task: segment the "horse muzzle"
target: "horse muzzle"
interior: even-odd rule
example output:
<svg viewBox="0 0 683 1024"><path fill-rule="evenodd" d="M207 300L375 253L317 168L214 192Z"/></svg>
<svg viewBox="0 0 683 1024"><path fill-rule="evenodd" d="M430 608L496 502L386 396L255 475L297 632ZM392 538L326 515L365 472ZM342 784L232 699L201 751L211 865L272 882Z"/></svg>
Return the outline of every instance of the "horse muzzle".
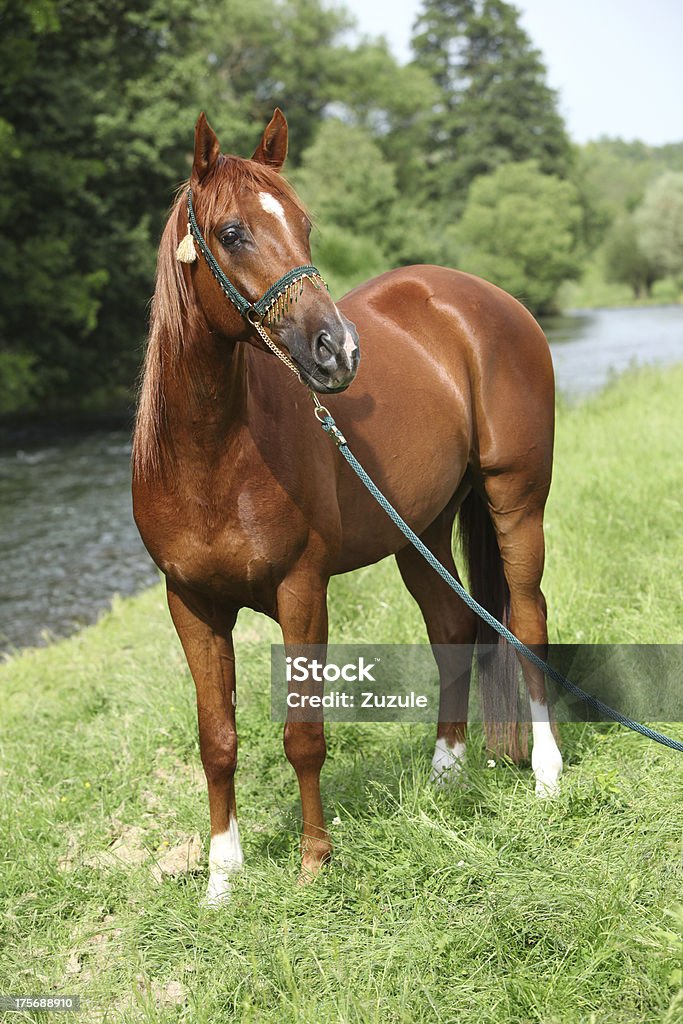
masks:
<svg viewBox="0 0 683 1024"><path fill-rule="evenodd" d="M288 348L299 369L304 382L316 392L326 394L345 391L352 382L358 369L360 354L358 335L355 326L339 313L335 318L327 318L318 328L312 339L307 342L299 335L285 339Z"/></svg>

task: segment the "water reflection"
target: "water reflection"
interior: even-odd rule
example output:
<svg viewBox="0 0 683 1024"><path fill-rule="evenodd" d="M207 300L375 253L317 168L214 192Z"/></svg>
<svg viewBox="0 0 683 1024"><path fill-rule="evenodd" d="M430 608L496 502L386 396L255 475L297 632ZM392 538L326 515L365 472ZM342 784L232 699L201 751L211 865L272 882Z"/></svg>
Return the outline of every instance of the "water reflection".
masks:
<svg viewBox="0 0 683 1024"><path fill-rule="evenodd" d="M130 494L130 447L127 433L94 434L82 439L0 453L0 650L43 643L52 635L63 636L94 620L101 609L106 608L113 593L130 594L158 580L158 575L142 545L133 521Z"/></svg>
<svg viewBox="0 0 683 1024"><path fill-rule="evenodd" d="M647 307L630 309L582 311L543 320L543 326L551 346L558 390L566 396L574 399L600 390L612 376L619 374L629 367L647 364L669 364L683 360L683 306Z"/></svg>

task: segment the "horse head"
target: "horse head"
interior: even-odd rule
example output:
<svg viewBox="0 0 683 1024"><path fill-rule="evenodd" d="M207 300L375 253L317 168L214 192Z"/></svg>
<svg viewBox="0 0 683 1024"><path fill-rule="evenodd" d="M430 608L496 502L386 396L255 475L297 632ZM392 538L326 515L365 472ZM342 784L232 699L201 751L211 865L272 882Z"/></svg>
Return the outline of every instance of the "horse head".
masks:
<svg viewBox="0 0 683 1024"><path fill-rule="evenodd" d="M311 262L310 241L311 221L301 201L280 173L287 153L287 121L277 108L251 160L221 154L219 141L203 113L197 120L188 209L189 257L194 266L188 270L196 300L211 331L228 339L243 340L262 348L263 342L259 327L267 329L272 340L287 351L305 383L320 394L345 391L356 375L360 355L356 328L338 311ZM264 315L263 302L270 303ZM177 227L183 231L182 217Z"/></svg>

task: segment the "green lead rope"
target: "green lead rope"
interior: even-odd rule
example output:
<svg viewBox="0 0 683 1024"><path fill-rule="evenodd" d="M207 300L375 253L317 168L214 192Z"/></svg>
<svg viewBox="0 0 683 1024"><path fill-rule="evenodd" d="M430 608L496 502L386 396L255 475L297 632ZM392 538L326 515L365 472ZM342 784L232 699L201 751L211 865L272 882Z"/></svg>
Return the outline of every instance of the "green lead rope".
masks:
<svg viewBox="0 0 683 1024"><path fill-rule="evenodd" d="M367 489L395 524L423 557L462 600L473 611L490 626L514 648L549 677L570 693L586 703L602 715L671 749L683 752L683 743L656 731L622 714L586 692L540 658L472 597L442 564L408 525L379 489L349 449L348 444L329 412L316 402L316 415L324 430L334 439L342 455ZM318 408L323 411L318 415Z"/></svg>

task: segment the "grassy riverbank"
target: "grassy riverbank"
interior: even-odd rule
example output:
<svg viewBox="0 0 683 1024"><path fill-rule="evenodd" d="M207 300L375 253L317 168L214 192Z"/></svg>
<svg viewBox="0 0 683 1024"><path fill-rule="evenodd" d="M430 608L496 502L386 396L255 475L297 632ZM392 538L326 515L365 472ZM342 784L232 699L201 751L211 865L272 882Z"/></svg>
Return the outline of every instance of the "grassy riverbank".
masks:
<svg viewBox="0 0 683 1024"><path fill-rule="evenodd" d="M667 278L655 282L649 296L635 297L632 287L625 283L617 283L606 281L602 257L594 257L585 265L581 278L577 281L567 281L561 286L557 299L560 309L630 308L644 306L679 304L683 303L683 292L680 281L673 278Z"/></svg>
<svg viewBox="0 0 683 1024"><path fill-rule="evenodd" d="M236 881L231 905L216 913L198 907L206 880L206 849L196 860L195 832L206 842L208 816L197 746L192 685L158 587L129 601L117 601L98 625L47 649L24 652L0 669L2 887L0 993L79 993L86 1007L78 1021L307 1022L537 1024L675 1024L683 1015L682 802L683 758L632 734L606 727L565 726L563 742L567 766L560 798L549 806L536 802L528 769L489 768L475 736L466 790L436 791L425 784L434 734L423 726L332 726L323 789L337 851L330 869L308 888L296 888L298 814L294 776L280 748L280 726L269 722L268 641L278 638L270 623L250 613L240 616L238 649L240 754L238 797L247 869ZM683 367L626 376L597 399L559 414L555 478L548 513L546 592L554 641L683 642L681 479ZM419 617L389 561L333 583L330 633L334 639L412 642L425 637ZM683 725L667 727L683 739Z"/></svg>

